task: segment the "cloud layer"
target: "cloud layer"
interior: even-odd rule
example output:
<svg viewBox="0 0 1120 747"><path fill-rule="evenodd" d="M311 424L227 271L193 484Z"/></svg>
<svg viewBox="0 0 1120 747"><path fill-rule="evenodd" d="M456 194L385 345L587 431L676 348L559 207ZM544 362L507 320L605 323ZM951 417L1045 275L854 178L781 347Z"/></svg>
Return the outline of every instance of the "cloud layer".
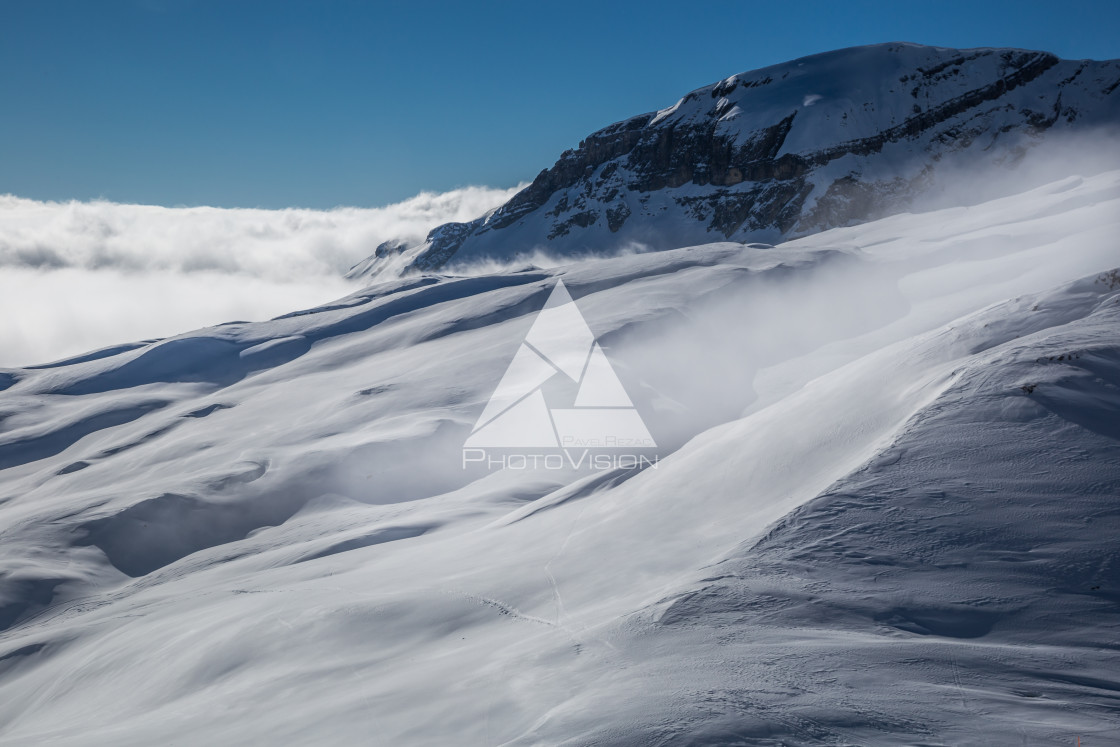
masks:
<svg viewBox="0 0 1120 747"><path fill-rule="evenodd" d="M371 253L383 241L398 238L418 240L439 223L470 220L503 203L518 190L468 187L445 193L422 193L401 203L379 208L339 208L327 211L300 209L278 210L164 207L96 202L45 203L6 195L0 197L0 368L39 363L120 342L169 335L233 319L256 320L327 301L350 292L355 286L341 278L348 268Z"/></svg>

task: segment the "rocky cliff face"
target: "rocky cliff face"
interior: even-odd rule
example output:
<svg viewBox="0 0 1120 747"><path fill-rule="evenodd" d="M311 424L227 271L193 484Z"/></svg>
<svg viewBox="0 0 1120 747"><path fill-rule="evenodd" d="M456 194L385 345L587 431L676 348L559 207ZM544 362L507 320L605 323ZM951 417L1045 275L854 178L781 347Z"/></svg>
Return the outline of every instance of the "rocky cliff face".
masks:
<svg viewBox="0 0 1120 747"><path fill-rule="evenodd" d="M507 258L538 249L556 254L611 253L633 245L661 249L720 240L772 241L875 218L904 209L942 163L1013 160L1049 132L1120 123L1120 61L1066 61L1044 52L1004 49L957 50L906 44L886 44L835 51L739 75L690 93L671 107L611 125L587 137L498 210L468 223L447 224L433 230L421 246L387 245L352 270L352 277L439 267L488 258Z"/></svg>

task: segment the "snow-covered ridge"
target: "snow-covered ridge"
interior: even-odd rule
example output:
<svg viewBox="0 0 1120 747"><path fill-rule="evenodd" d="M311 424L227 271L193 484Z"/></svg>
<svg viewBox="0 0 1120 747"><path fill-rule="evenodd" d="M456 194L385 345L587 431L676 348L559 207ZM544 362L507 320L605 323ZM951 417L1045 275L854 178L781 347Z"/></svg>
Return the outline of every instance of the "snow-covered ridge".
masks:
<svg viewBox="0 0 1120 747"><path fill-rule="evenodd" d="M1120 362L1120 172L1066 179L1015 197L821 232L770 248L728 243L472 277L417 276L374 285L333 304L259 323L223 325L152 343L124 345L33 369L0 369L0 744L315 743L479 744L600 743L978 743L1011 733L1016 743L1115 733L1117 514ZM558 277L563 280L666 454L658 469L605 474L463 473L458 450Z"/></svg>
<svg viewBox="0 0 1120 747"><path fill-rule="evenodd" d="M1012 49L951 49L896 43L837 50L734 76L689 93L671 107L616 123L587 137L498 210L470 222L446 224L432 231L422 244L386 246L351 270L352 277L389 277L411 269L426 270L488 258L506 258L538 250L557 255L612 254L628 248L663 249L721 240L770 242L902 211L936 183L939 175L968 167L974 171L1017 163L1025 151L1052 137L1114 128L1120 119L1120 61L1062 60L1046 52ZM1114 142L1099 159L1102 169L1120 166Z"/></svg>

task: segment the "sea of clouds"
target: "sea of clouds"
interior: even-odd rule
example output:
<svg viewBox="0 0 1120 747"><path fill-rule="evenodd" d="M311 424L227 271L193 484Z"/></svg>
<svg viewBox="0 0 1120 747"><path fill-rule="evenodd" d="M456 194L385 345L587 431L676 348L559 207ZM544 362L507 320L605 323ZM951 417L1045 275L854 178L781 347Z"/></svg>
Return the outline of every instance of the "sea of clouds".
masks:
<svg viewBox="0 0 1120 747"><path fill-rule="evenodd" d="M378 208L294 209L273 210L200 207L171 208L106 202L44 202L0 194L0 368L40 363L122 342L161 337L231 320L257 320L329 301L352 292L357 286L342 276L386 239L421 240L431 228L446 222L470 220L502 204L518 190L471 186L443 193L426 192L396 204Z"/></svg>

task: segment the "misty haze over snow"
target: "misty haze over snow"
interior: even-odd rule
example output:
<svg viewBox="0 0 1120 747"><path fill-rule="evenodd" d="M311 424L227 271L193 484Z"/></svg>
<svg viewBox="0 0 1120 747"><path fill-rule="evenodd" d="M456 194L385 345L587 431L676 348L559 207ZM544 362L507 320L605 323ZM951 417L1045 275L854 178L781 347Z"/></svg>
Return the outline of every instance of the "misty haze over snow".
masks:
<svg viewBox="0 0 1120 747"><path fill-rule="evenodd" d="M257 210L204 207L178 208L98 202L52 203L0 195L0 346L0 367L41 363L122 341L167 336L183 330L237 319L260 320L297 308L315 305L352 291L357 285L342 278L346 271L380 244L391 239L420 240L438 224L471 219L500 205L518 190L468 187L441 194L424 193L400 203L379 208Z"/></svg>

